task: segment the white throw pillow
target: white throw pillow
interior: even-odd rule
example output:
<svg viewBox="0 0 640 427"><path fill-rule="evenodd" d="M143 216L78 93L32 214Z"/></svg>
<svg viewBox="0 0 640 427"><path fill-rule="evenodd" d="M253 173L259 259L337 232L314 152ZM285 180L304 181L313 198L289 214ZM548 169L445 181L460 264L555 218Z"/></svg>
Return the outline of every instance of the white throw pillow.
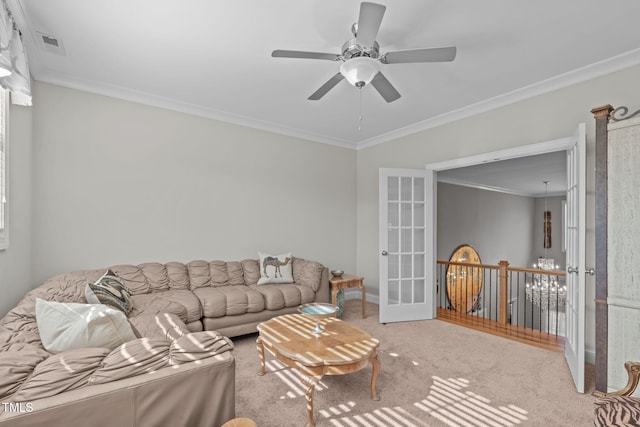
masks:
<svg viewBox="0 0 640 427"><path fill-rule="evenodd" d="M276 255L272 255L259 252L258 251L260 267L260 278L257 283L259 285L270 283L293 283L292 264L292 258L291 253Z"/></svg>
<svg viewBox="0 0 640 427"><path fill-rule="evenodd" d="M56 353L72 349L91 347L101 347L113 349L126 342L137 339L124 313L103 304L60 303L36 298L36 319L42 344L46 350Z"/></svg>

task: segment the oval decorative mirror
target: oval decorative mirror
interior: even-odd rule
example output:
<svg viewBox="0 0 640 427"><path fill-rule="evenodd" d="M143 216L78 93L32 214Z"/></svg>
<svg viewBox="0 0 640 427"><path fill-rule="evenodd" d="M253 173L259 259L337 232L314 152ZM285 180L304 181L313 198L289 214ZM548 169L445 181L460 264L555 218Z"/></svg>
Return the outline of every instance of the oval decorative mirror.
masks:
<svg viewBox="0 0 640 427"><path fill-rule="evenodd" d="M450 305L450 309L460 312L469 313L477 311L479 303L479 296L482 288L483 276L482 268L480 266L476 267L468 264L476 264L480 265L481 261L478 253L472 246L465 244L460 246L454 251L449 260L450 262L463 264L464 265L451 264L448 266L446 274L446 287L447 295Z"/></svg>

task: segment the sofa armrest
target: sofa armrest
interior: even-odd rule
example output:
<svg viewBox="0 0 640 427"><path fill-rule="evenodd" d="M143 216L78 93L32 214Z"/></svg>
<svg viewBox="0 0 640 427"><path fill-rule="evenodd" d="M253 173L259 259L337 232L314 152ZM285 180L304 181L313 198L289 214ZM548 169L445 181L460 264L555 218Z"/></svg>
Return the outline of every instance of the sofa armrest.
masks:
<svg viewBox="0 0 640 427"><path fill-rule="evenodd" d="M640 378L640 362L627 361L625 364L625 368L628 374L628 380L626 385L623 389L616 391L608 393L596 391L592 394L596 397L615 396L630 396L636 389L638 385Z"/></svg>
<svg viewBox="0 0 640 427"><path fill-rule="evenodd" d="M320 284L316 292L315 302L330 302L330 290L329 273L329 269L326 267L324 267L321 275Z"/></svg>

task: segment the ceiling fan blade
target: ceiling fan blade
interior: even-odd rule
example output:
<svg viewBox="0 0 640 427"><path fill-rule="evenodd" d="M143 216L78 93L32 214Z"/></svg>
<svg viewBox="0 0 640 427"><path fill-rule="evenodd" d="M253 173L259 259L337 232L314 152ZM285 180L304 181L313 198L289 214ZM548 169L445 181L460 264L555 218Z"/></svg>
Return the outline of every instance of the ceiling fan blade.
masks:
<svg viewBox="0 0 640 427"><path fill-rule="evenodd" d="M386 8L386 6L374 3L366 2L362 2L360 8L359 18L357 26L356 40L361 46L372 47L377 36Z"/></svg>
<svg viewBox="0 0 640 427"><path fill-rule="evenodd" d="M324 95L341 81L345 78L341 73L338 73L335 75L325 83L315 92L310 96L309 96L308 100L317 100L321 99Z"/></svg>
<svg viewBox="0 0 640 427"><path fill-rule="evenodd" d="M374 77L371 83L374 87L387 102L392 102L400 98L401 96L400 94L386 78L380 71Z"/></svg>
<svg viewBox="0 0 640 427"><path fill-rule="evenodd" d="M453 61L456 56L457 47L446 47L442 48L430 48L406 50L401 51L389 52L383 55L381 62L388 64L407 63L430 62L446 62Z"/></svg>
<svg viewBox="0 0 640 427"><path fill-rule="evenodd" d="M339 55L335 54L326 53L310 52L301 51L285 50L274 50L271 56L274 57L290 58L311 59L334 60L340 59Z"/></svg>

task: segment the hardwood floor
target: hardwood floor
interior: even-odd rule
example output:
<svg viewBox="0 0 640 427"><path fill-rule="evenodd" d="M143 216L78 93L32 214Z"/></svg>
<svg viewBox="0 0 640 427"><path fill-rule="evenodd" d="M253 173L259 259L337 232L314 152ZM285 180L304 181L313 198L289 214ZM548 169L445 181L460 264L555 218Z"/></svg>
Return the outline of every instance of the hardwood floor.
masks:
<svg viewBox="0 0 640 427"><path fill-rule="evenodd" d="M503 324L492 320L464 314L442 308L438 308L437 315L437 319L447 322L477 330L538 347L553 351L560 352L564 352L564 337L562 337L510 324Z"/></svg>

